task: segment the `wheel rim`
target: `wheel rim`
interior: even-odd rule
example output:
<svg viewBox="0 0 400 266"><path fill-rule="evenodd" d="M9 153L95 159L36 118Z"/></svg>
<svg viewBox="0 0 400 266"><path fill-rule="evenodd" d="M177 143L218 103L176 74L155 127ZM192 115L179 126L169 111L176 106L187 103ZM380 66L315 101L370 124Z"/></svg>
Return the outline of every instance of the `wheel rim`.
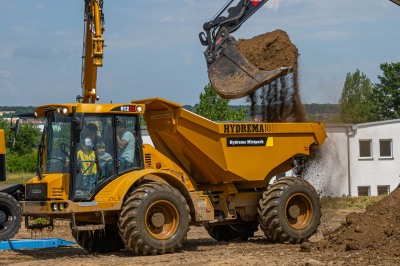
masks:
<svg viewBox="0 0 400 266"><path fill-rule="evenodd" d="M305 195L301 193L298 193L291 196L287 202L285 209L285 214L287 221L292 228L299 230L306 228L308 226L312 219L313 214L313 210L311 202L309 198Z"/></svg>
<svg viewBox="0 0 400 266"><path fill-rule="evenodd" d="M177 210L173 204L169 202L164 200L160 200L153 203L147 210L145 218L145 223L148 231L153 237L158 239L163 240L167 239L174 235L178 228L179 222L179 214Z"/></svg>
<svg viewBox="0 0 400 266"><path fill-rule="evenodd" d="M0 205L1 219L0 226L0 230L4 230L8 228L13 222L13 216L12 216L10 208L8 206L1 204Z"/></svg>

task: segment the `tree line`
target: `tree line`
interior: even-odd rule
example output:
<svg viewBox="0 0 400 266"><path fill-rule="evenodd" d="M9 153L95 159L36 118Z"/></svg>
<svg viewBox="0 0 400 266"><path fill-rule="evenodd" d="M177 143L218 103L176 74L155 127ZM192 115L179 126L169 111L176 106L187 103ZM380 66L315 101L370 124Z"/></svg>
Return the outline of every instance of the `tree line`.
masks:
<svg viewBox="0 0 400 266"><path fill-rule="evenodd" d="M371 81L365 74L358 69L353 73L348 73L344 84L340 100L339 99L340 117L341 121L345 123L361 123L394 119L400 118L400 63L384 63L379 66L382 71L382 75L378 75L379 82L374 84Z"/></svg>
<svg viewBox="0 0 400 266"><path fill-rule="evenodd" d="M348 73L342 89L341 97L338 104L304 104L304 109L307 115L307 121L337 122L350 123L361 123L400 118L400 63L384 63L379 66L383 73L378 76L379 82L375 84L362 72L358 69L353 73ZM255 119L250 116L250 106L231 106L228 99L223 99L216 94L211 84L207 84L204 88L204 92L199 95L199 103L194 106L185 105L184 108L194 112L211 120L218 121L247 121ZM27 123L21 123L19 133L15 147L7 150L6 162L8 172L34 172L36 168L36 148L38 143L40 131L33 124ZM33 112L34 107L8 106L1 106L0 111L15 111L15 114ZM5 131L6 141L9 141L10 123L3 119L0 119L0 128ZM258 113L264 107L260 105L253 106ZM11 116L14 114L8 114L2 117Z"/></svg>
<svg viewBox="0 0 400 266"><path fill-rule="evenodd" d="M384 63L379 66L382 71L382 75L378 75L379 82L374 84L371 81L365 74L358 69L353 73L347 73L338 104L303 104L306 115L306 121L336 122L349 123L362 123L400 118L400 62L398 63ZM265 107L261 105L236 107L229 105L229 100L220 98L212 88L212 84L208 84L204 89L204 93L200 93L200 103L194 107L188 106L184 107L212 120L236 120L240 121L247 120L254 120L254 113L262 113Z"/></svg>
<svg viewBox="0 0 400 266"><path fill-rule="evenodd" d="M32 106L0 106L0 112L9 111L13 111L13 113L5 113L1 116L0 117L7 118L9 118L16 114L34 113L34 107Z"/></svg>

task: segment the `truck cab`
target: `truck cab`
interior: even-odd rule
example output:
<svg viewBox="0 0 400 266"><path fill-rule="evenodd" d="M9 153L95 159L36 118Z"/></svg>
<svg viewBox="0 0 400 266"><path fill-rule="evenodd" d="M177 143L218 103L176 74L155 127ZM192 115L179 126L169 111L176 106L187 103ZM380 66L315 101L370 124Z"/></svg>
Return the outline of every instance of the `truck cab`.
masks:
<svg viewBox="0 0 400 266"><path fill-rule="evenodd" d="M51 106L41 106L36 109L36 116L47 120L39 145L37 166L38 176L26 184L26 200L64 199L74 201L91 201L102 188L123 173L143 168L143 157L141 151L140 115L144 109L142 105L78 104ZM119 142L124 142L126 146L120 147Z"/></svg>

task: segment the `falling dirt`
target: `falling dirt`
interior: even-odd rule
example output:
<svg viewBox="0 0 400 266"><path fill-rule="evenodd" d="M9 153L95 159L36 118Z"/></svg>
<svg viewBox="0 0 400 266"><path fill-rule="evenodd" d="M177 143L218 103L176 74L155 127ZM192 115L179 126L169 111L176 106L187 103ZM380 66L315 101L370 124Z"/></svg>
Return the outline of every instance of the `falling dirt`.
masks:
<svg viewBox="0 0 400 266"><path fill-rule="evenodd" d="M298 122L305 121L305 112L300 97L298 75L298 49L290 40L288 35L285 31L279 30L263 34L247 40L241 39L237 42L241 52L248 61L256 67L262 70L272 70L281 67L293 67L292 73L280 78L265 86L261 89L249 95L249 100L253 106L260 104L262 108L260 116L262 121L273 122L291 121ZM253 109L252 115L255 119L257 115Z"/></svg>

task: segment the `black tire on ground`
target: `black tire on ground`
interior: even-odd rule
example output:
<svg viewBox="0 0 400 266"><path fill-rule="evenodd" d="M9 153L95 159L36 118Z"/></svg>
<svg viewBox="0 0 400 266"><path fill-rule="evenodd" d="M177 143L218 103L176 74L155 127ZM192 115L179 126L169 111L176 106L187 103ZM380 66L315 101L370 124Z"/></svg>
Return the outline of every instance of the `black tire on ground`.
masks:
<svg viewBox="0 0 400 266"><path fill-rule="evenodd" d="M314 187L304 180L296 177L287 177L280 179L273 184L269 186L267 190L263 192L262 197L259 202L259 205L257 210L260 227L269 241L283 243L283 242L296 243L300 243L312 236L316 231L320 223L321 211L319 197Z"/></svg>
<svg viewBox="0 0 400 266"><path fill-rule="evenodd" d="M136 254L151 255L171 253L180 248L187 238L187 234L189 230L189 224L191 219L188 206L185 199L178 190L168 185L160 183L148 183L140 186L130 193L126 199L120 212L119 225L119 231L120 235L127 247L131 249Z"/></svg>
<svg viewBox="0 0 400 266"><path fill-rule="evenodd" d="M0 192L0 240L6 240L10 239L15 236L18 232L21 226L22 215L21 212L21 207L18 201L8 194Z"/></svg>
<svg viewBox="0 0 400 266"><path fill-rule="evenodd" d="M118 229L105 226L107 227L104 231L100 230L92 231L81 231L77 232L72 230L72 234L76 241L83 249L89 253L103 253L101 254L115 252L125 248L125 246L118 233Z"/></svg>
<svg viewBox="0 0 400 266"><path fill-rule="evenodd" d="M246 241L249 237L253 237L255 232L258 230L258 221L253 222L247 222L239 224L223 225L209 225L205 226L205 228L211 237L218 241L232 241L239 240Z"/></svg>

